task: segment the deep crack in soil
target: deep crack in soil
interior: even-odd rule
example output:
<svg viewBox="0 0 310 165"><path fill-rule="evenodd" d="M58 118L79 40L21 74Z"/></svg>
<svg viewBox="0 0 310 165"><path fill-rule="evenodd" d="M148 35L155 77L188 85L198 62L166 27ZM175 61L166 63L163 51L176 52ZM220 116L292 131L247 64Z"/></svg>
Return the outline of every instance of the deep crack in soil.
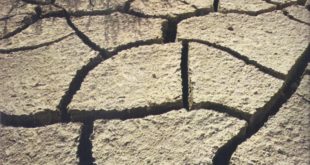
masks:
<svg viewBox="0 0 310 165"><path fill-rule="evenodd" d="M105 60L117 54L118 52L143 45L149 45L162 42L158 40L138 41L119 46L113 52L109 52L92 41L72 23L70 17L74 16L99 15L107 15L117 11L108 9L97 11L78 11L74 12L60 11L46 13L42 16L34 16L30 24L26 24L5 35L2 39L11 37L19 33L40 19L52 17L65 17L69 26L74 30L76 35L87 45L92 49L100 52L97 57L92 59L78 71L70 83L69 88L61 99L57 107L59 111L48 110L34 114L28 115L8 115L0 112L0 120L3 125L19 127L37 127L62 122L83 122L78 148L77 155L79 159L79 164L94 164L95 160L92 155L92 147L91 136L93 132L94 120L101 119L105 119L109 120L118 119L124 120L138 118L143 118L147 116L164 114L172 110L184 108L191 109L190 86L190 81L188 73L188 42L198 42L225 51L249 65L253 65L261 71L272 76L285 81L282 87L264 107L252 116L239 110L219 104L210 102L205 103L201 103L192 107L192 111L201 108L211 109L215 111L229 114L231 116L247 121L249 125L244 128L226 144L219 148L213 160L213 164L217 165L228 164L232 154L238 146L257 132L262 127L269 117L275 115L281 107L292 95L295 91L307 64L310 60L310 45L307 49L291 69L288 76L266 67L252 60L229 48L204 41L196 40L182 40L181 68L183 104L183 108L176 103L166 103L149 107L139 107L120 111L114 110L110 111L104 110L89 111L73 110L69 113L67 108L73 97L80 88L85 78L91 70ZM210 11L203 9L198 9L193 13L188 13L178 16L175 20L168 17L161 17L151 16L130 10L130 6L133 0L128 0L123 10L118 11L138 17L149 18L163 18L169 21L162 27L164 43L176 42L177 28L178 23L190 17L207 15ZM37 45L33 45L28 47L16 48L5 50L0 50L0 54L33 49L52 44L65 38L61 38L54 41ZM292 3L279 4L269 0L265 0L266 2L277 5L276 9L262 11L256 14L246 12L241 14L248 14L254 16L260 14L277 10L281 10L286 7L296 4ZM41 5L48 5L47 2L38 0L22 0L29 3L38 3ZM218 12L219 0L214 0L213 7L214 11ZM301 23L305 23L295 18L284 12L289 18Z"/></svg>
<svg viewBox="0 0 310 165"><path fill-rule="evenodd" d="M269 117L273 116L277 113L284 103L286 103L289 98L293 95L297 88L301 80L301 78L310 59L310 43L305 52L299 58L291 69L281 88L270 100L270 101L265 104L265 106L252 115L247 127L241 130L238 135L234 137L227 143L218 149L217 153L213 159L213 165L224 165L229 164L230 159L232 155L238 146L249 138L253 135L268 121Z"/></svg>
<svg viewBox="0 0 310 165"><path fill-rule="evenodd" d="M39 20L41 19L41 17L37 15L32 15L34 16L30 16L32 17L28 19L27 23L24 24L12 31L7 33L1 37L0 36L0 41L4 39L10 38L11 37L21 32L26 29L30 26L35 23Z"/></svg>
<svg viewBox="0 0 310 165"><path fill-rule="evenodd" d="M70 103L72 99L76 92L80 89L81 85L88 73L103 61L102 57L99 53L97 56L92 59L90 59L89 63L85 65L79 70L77 71L75 76L72 80L69 86L69 88L61 99L57 107L59 110L61 114L61 120L64 122L68 122L71 120L69 115L68 112L67 107Z"/></svg>
<svg viewBox="0 0 310 165"><path fill-rule="evenodd" d="M292 15L290 15L290 13L286 11L282 11L284 15L288 17L290 19L299 23L300 23L310 26L310 23L300 20L296 18Z"/></svg>
<svg viewBox="0 0 310 165"><path fill-rule="evenodd" d="M245 121L249 122L251 117L251 114L237 109L232 107L227 106L219 103L211 102L201 102L199 103L194 103L196 104L192 105L191 110L206 109L208 109L216 111L221 113L225 113L233 117L237 118L241 120L245 120Z"/></svg>
<svg viewBox="0 0 310 165"><path fill-rule="evenodd" d="M53 110L45 110L34 114L26 115L10 115L0 112L0 123L5 126L20 127L31 127L29 128L35 127L39 127L52 124L59 123L61 122L59 111Z"/></svg>
<svg viewBox="0 0 310 165"><path fill-rule="evenodd" d="M94 122L94 121L89 120L91 121L85 121L81 127L81 134L79 139L79 143L77 153L77 155L79 159L79 165L92 165L95 159L93 158L92 153L92 147L91 136L93 132Z"/></svg>
<svg viewBox="0 0 310 165"><path fill-rule="evenodd" d="M117 110L91 110L93 111L85 110L80 110L70 109L70 114L73 122L82 122L92 120L104 119L107 120L116 120L114 119L124 120L140 118L143 118L152 115L160 115L169 112L173 110L177 110L183 108L178 102L171 102L169 103L165 103L158 105L154 105L146 107L138 107L129 109Z"/></svg>
<svg viewBox="0 0 310 165"><path fill-rule="evenodd" d="M182 42L182 49L181 54L182 52L181 59L181 69L182 87L182 91L183 107L188 110L190 109L189 98L190 94L190 90L189 85L190 84L189 75L188 70L189 72L188 63L188 51L189 46L188 42Z"/></svg>
<svg viewBox="0 0 310 165"><path fill-rule="evenodd" d="M287 76L271 68L265 67L267 66L262 65L254 60L249 59L248 57L243 55L236 51L228 47L223 46L215 43L212 43L208 41L196 39L181 39L179 40L190 42L194 42L207 45L208 46L224 51L228 53L234 57L238 59L243 61L245 64L254 66L264 73L269 75L278 79L285 80L286 77Z"/></svg>

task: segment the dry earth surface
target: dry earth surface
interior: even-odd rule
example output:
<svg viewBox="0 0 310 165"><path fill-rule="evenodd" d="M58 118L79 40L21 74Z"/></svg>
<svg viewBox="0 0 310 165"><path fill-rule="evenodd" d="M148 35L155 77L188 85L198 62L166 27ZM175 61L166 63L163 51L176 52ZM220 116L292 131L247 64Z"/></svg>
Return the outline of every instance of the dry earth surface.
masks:
<svg viewBox="0 0 310 165"><path fill-rule="evenodd" d="M112 0L0 0L0 164L82 164L212 164L216 165L235 164L258 164L266 165L275 164L310 165L310 0Z"/></svg>

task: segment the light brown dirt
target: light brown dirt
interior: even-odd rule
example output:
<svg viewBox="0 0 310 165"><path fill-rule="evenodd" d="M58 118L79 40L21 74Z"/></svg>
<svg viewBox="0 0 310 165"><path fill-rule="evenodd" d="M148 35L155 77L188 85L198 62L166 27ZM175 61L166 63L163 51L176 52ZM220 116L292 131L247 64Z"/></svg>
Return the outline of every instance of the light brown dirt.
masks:
<svg viewBox="0 0 310 165"><path fill-rule="evenodd" d="M58 43L37 49L26 51L22 51L9 54L1 54L0 61L1 70L0 75L1 88L0 106L1 112L14 115L28 115L48 109L49 110L55 110L61 98L68 89L69 85L75 74L83 65L86 65L90 58L95 57L97 53L86 46L76 37L72 36Z"/></svg>
<svg viewBox="0 0 310 165"><path fill-rule="evenodd" d="M21 1L13 0L1 0L0 5L0 37L2 37L18 28L19 28L31 22L31 16L35 14L34 7L36 6L32 5L26 4Z"/></svg>
<svg viewBox="0 0 310 165"><path fill-rule="evenodd" d="M274 117L270 118L268 122L253 136L244 143L240 145L232 157L231 164L293 164L305 165L310 163L310 157L309 153L310 147L310 124L309 120L310 114L310 104L306 101L300 97L295 94L289 100L280 110Z"/></svg>
<svg viewBox="0 0 310 165"><path fill-rule="evenodd" d="M280 5L295 4L300 0L265 0L268 2L274 3Z"/></svg>
<svg viewBox="0 0 310 165"><path fill-rule="evenodd" d="M263 73L253 66L247 65L241 60L233 57L228 53L202 44L194 43L190 43L189 48L189 57L190 79L192 83L192 96L193 106L206 102L211 102L229 106L248 113L252 114L265 105L277 91L281 88L283 81L277 79Z"/></svg>
<svg viewBox="0 0 310 165"><path fill-rule="evenodd" d="M78 0L74 1L70 0L57 0L57 4L61 6L67 10L68 11L97 11L111 9L116 9L123 8L127 0L90 0L92 1L86 0Z"/></svg>
<svg viewBox="0 0 310 165"><path fill-rule="evenodd" d="M0 49L8 49L24 47L31 46L53 41L68 35L74 31L67 25L65 18L48 18L50 19L45 19L38 21L20 33L14 36L7 39L1 40L0 45Z"/></svg>
<svg viewBox="0 0 310 165"><path fill-rule="evenodd" d="M213 2L212 0L203 0L205 1L199 0L153 0L149 1L141 0L135 0L131 5L131 6L130 10L136 12L141 13L148 16L152 16L168 18L176 19L177 17L182 18L186 16L194 16L197 9L203 9L206 11L211 11Z"/></svg>
<svg viewBox="0 0 310 165"><path fill-rule="evenodd" d="M309 26L302 24L296 22L283 15L282 11L277 11L259 15L255 17L239 14L222 14L212 13L203 17L194 17L181 22L178 28L178 40L187 39L198 39L207 41L227 47L236 51L250 59L284 74L287 74L289 70L295 62L303 53L307 47L310 37L310 33Z"/></svg>
<svg viewBox="0 0 310 165"><path fill-rule="evenodd" d="M1 141L0 150L1 150L0 155L1 164L5 165L20 164L48 164L52 165L65 164L77 164L78 160L76 156L77 148L80 132L80 124L74 124L56 124L44 127L33 128L11 127L4 127L0 125L0 143Z"/></svg>
<svg viewBox="0 0 310 165"><path fill-rule="evenodd" d="M56 0L56 5L44 5L26 4L25 1L33 3L52 2L51 0L0 0L0 164L153 164L206 164L225 165L225 160L234 164L309 164L310 136L309 132L310 86L309 52L310 32L309 22L307 18L310 12L300 5L303 0L238 0L232 1L220 0L218 13L214 13L213 0Z"/></svg>
<svg viewBox="0 0 310 165"><path fill-rule="evenodd" d="M295 5L297 6L292 6L285 9L283 10L287 12L288 12L289 15L292 16L297 19L306 23L310 24L310 12L303 6L299 6Z"/></svg>
<svg viewBox="0 0 310 165"><path fill-rule="evenodd" d="M213 156L218 148L239 132L239 131L245 124L245 122L230 117L224 114L205 109L188 112L183 109L176 111L172 111L166 114L158 116L150 116L143 119L137 119L122 121L117 120L109 121L99 120L95 122L93 138L93 152L97 164L185 164L211 164Z"/></svg>
<svg viewBox="0 0 310 165"><path fill-rule="evenodd" d="M150 46L143 46L123 51L114 57L103 62L90 72L84 81L80 89L74 97L70 105L70 109L85 110L113 110L122 111L126 109L130 109L140 107L150 107L167 103L173 103L176 105L182 106L182 94L181 71L180 65L181 61L181 45L176 43L161 45L157 44Z"/></svg>
<svg viewBox="0 0 310 165"><path fill-rule="evenodd" d="M141 18L135 17L127 14L117 13L105 16L87 16L73 19L73 23L86 35L94 42L101 47L112 51L117 47L131 43L139 41L157 41L158 43L163 40L162 35L162 27L166 20L160 19L151 19Z"/></svg>
<svg viewBox="0 0 310 165"><path fill-rule="evenodd" d="M271 10L276 8L276 5L271 4L261 0L250 0L252 1L244 0L239 0L235 1L227 0L220 0L220 2L219 11L222 12L228 13L228 12L247 13L254 14L258 14L259 12Z"/></svg>
<svg viewBox="0 0 310 165"><path fill-rule="evenodd" d="M299 88L297 90L297 94L298 94L302 97L309 101L310 101L310 75L304 75L302 80L301 80Z"/></svg>

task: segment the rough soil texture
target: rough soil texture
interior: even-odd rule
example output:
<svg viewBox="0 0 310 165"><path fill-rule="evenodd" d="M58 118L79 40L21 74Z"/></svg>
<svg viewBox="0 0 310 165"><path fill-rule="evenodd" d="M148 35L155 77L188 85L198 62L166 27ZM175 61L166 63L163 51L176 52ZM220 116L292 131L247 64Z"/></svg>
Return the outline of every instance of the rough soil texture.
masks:
<svg viewBox="0 0 310 165"><path fill-rule="evenodd" d="M181 62L181 44L177 43L170 43L172 44L144 46L123 51L114 57L105 61L97 66L95 69L91 71L84 81L80 89L74 97L68 109L89 110L115 110L119 111L141 107L150 107L170 103L174 104L177 107L182 107L182 97Z"/></svg>
<svg viewBox="0 0 310 165"><path fill-rule="evenodd" d="M219 165L238 164L310 164L309 152L310 148L310 44L309 0L233 0L63 0L0 0L0 151L0 164L79 164L83 165L102 164L210 164Z"/></svg>
<svg viewBox="0 0 310 165"><path fill-rule="evenodd" d="M305 50L307 48L310 37L309 26L302 24L298 24L284 15L280 10L259 15L255 17L242 14L224 14L212 13L206 16L200 17L194 17L181 22L178 28L178 40L193 39L207 41L207 42L220 45L231 49L250 59L255 61L265 66L283 74L287 74L289 70L298 58Z"/></svg>
<svg viewBox="0 0 310 165"><path fill-rule="evenodd" d="M95 163L100 164L159 164L163 163L168 164L212 164L212 158L219 147L224 144L239 132L240 129L245 125L245 121L239 120L224 114L205 109L188 112L184 109L180 110L172 111L166 114L147 117L143 119L131 119L123 122L118 120L109 121L101 120L96 121L94 125L93 144L93 148L94 158L96 159Z"/></svg>
<svg viewBox="0 0 310 165"><path fill-rule="evenodd" d="M296 20L304 23L310 25L310 12L306 10L304 6L293 6L289 7L285 9L284 10L285 13L286 11L288 16L294 18L292 19L296 19Z"/></svg>
<svg viewBox="0 0 310 165"><path fill-rule="evenodd" d="M90 59L96 56L97 53L81 43L79 38L71 36L62 41L54 44L36 49L16 52L8 54L0 54L0 69L1 95L0 102L1 112L12 115L27 115L36 113L45 110L56 110L56 106L58 105L61 98L68 89L69 85L77 70L79 70L82 66L87 64ZM37 36L35 36L28 38L31 40ZM50 35L44 35L47 37Z"/></svg>
<svg viewBox="0 0 310 165"><path fill-rule="evenodd" d="M116 12L110 15L102 16L86 16L79 18L73 19L73 23L86 35L96 44L111 51L118 47L131 43L147 41L152 42L156 42L160 43L163 39L162 37L163 33L161 29L163 25L166 21L162 19L141 18L129 15Z"/></svg>
<svg viewBox="0 0 310 165"><path fill-rule="evenodd" d="M281 88L283 81L282 81L271 76L263 73L253 66L244 64L244 61L240 60L229 55L229 53L198 43L189 43L189 60L190 76L192 87L192 107L199 107L209 103L218 103L224 105L252 114L265 105L276 92Z"/></svg>
<svg viewBox="0 0 310 165"><path fill-rule="evenodd" d="M21 1L9 0L1 0L0 5L0 38L4 37L4 36L13 31L26 25L31 23L35 14L34 5L27 4Z"/></svg>
<svg viewBox="0 0 310 165"><path fill-rule="evenodd" d="M309 74L305 75L304 75L302 80L301 80L299 88L297 90L297 94L307 100L310 101L310 76Z"/></svg>
<svg viewBox="0 0 310 165"><path fill-rule="evenodd" d="M126 0L90 0L92 1L86 0L78 0L74 1L70 0L58 0L57 3L68 11L96 11L112 9L122 8L125 6Z"/></svg>
<svg viewBox="0 0 310 165"><path fill-rule="evenodd" d="M5 165L20 164L39 164L49 164L53 165L62 164L78 164L78 159L76 155L80 132L80 124L74 123L68 124L56 124L43 127L32 128L14 127L6 127L0 126L0 137L1 145L0 144L1 153L0 154L1 164Z"/></svg>
<svg viewBox="0 0 310 165"><path fill-rule="evenodd" d="M310 63L308 63L306 70L307 74L310 74Z"/></svg>
<svg viewBox="0 0 310 165"><path fill-rule="evenodd" d="M296 94L294 94L283 106L277 114L269 119L267 123L253 136L241 145L238 148L232 157L231 164L296 164L303 165L310 164L310 157L309 153L310 147L310 123L309 119L310 115L310 105L309 100L305 100ZM309 75L302 81L308 81L308 84L297 89L302 91L307 90L309 95L310 84L309 86Z"/></svg>
<svg viewBox="0 0 310 165"><path fill-rule="evenodd" d="M262 0L250 0L252 1L244 0L233 1L229 0L222 0L220 1L219 10L221 12L227 13L231 12L242 13L254 14L258 14L265 11L269 11L276 8L276 5L268 3Z"/></svg>
<svg viewBox="0 0 310 165"><path fill-rule="evenodd" d="M282 5L297 4L298 1L301 1L299 0L263 0L265 1L273 4Z"/></svg>
<svg viewBox="0 0 310 165"><path fill-rule="evenodd" d="M154 0L150 1L142 0L136 0L132 2L131 7L131 11L145 15L150 16L161 17L170 18L174 19L178 17L183 17L187 15L194 15L197 8L203 8L208 11L210 11L211 10L213 1L211 0L204 0L206 1L198 0Z"/></svg>
<svg viewBox="0 0 310 165"><path fill-rule="evenodd" d="M7 50L17 48L22 48L36 45L40 45L45 43L49 43L69 35L69 34L74 32L67 24L65 19L63 18L51 18L47 19L39 20L38 21L30 26L26 29L16 35L6 39L0 41L0 51L3 50Z"/></svg>
<svg viewBox="0 0 310 165"><path fill-rule="evenodd" d="M103 15L110 14L114 11L119 10L123 10L126 8L126 4L127 0L56 0L56 5L58 6L48 5L42 5L42 13L47 14L49 14L62 13L64 9L71 14L75 16L81 16L99 14ZM42 0L47 2L50 0Z"/></svg>

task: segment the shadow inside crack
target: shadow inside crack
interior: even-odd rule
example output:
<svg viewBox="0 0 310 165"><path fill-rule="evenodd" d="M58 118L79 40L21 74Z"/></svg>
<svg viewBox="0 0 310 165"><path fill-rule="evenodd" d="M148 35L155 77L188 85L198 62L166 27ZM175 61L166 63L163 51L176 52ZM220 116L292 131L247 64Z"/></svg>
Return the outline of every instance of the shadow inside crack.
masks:
<svg viewBox="0 0 310 165"><path fill-rule="evenodd" d="M257 68L262 72L271 76L278 79L283 80L287 77L286 75L271 68L265 66L251 59L244 55L242 55L238 52L228 47L223 46L219 44L208 42L210 41L206 41L198 39L184 39L180 38L181 41L192 42L194 42L206 45L214 48L228 53L234 57L238 59L243 61L244 63L248 65L252 65Z"/></svg>
<svg viewBox="0 0 310 165"><path fill-rule="evenodd" d="M182 87L182 91L183 107L188 110L190 109L189 99L190 95L190 88L189 90L190 83L188 70L188 48L189 46L188 42L182 42L181 60L181 69Z"/></svg>
<svg viewBox="0 0 310 165"><path fill-rule="evenodd" d="M169 112L173 110L178 110L183 108L181 101L180 102L164 103L165 104L147 106L143 107L137 107L129 109L117 110L79 110L75 109L69 110L69 113L73 122L78 122L93 121L99 119L113 120L114 119L125 120L146 117L152 115L160 115Z"/></svg>
<svg viewBox="0 0 310 165"><path fill-rule="evenodd" d="M2 31L3 31L1 35L0 40L9 38L21 32L26 29L31 25L35 23L39 20L41 19L41 7L39 6L34 7L34 5L32 5L33 9L30 8L32 7L26 6L28 2L23 2L26 0L11 0L13 1L8 1L4 2L3 6L5 6L10 9L9 10L2 8L1 9L5 11L0 15L4 16L0 19L1 23L2 21L3 27L1 27ZM14 27L14 30L10 31L8 29L9 26L8 23L10 21L16 22L17 27Z"/></svg>
<svg viewBox="0 0 310 165"><path fill-rule="evenodd" d="M198 103L194 103L191 108L191 110L206 109L208 109L213 110L218 112L227 114L233 117L237 118L241 120L244 120L248 122L250 121L251 115L250 113L244 112L235 108L227 106L222 104L211 102L200 102Z"/></svg>
<svg viewBox="0 0 310 165"><path fill-rule="evenodd" d="M310 26L310 23L306 22L296 18L292 15L290 15L288 11L282 11L284 15L288 17L290 19L297 22Z"/></svg>
<svg viewBox="0 0 310 165"><path fill-rule="evenodd" d="M218 12L219 4L220 3L219 0L214 0L213 5L213 10L216 12Z"/></svg>
<svg viewBox="0 0 310 165"><path fill-rule="evenodd" d="M77 152L77 156L79 159L79 165L92 165L95 159L93 158L92 153L92 147L91 136L93 132L94 121L90 120L91 121L85 121L81 127L81 132L79 140L78 150Z"/></svg>
<svg viewBox="0 0 310 165"><path fill-rule="evenodd" d="M61 121L60 118L60 111L46 110L45 111L39 112L33 114L25 115L9 115L2 112L0 112L0 123L5 126L22 127L38 127L53 124L58 123Z"/></svg>
<svg viewBox="0 0 310 165"><path fill-rule="evenodd" d="M164 25L163 29L163 33L164 43L168 43L175 42L177 33L177 26L178 22L175 20L173 20L169 19L166 25Z"/></svg>
<svg viewBox="0 0 310 165"><path fill-rule="evenodd" d="M70 83L68 90L65 93L62 97L57 107L59 110L61 114L61 120L64 122L68 122L71 120L69 115L67 111L67 107L70 103L72 99L75 94L80 88L82 83L89 72L102 62L103 60L100 54L95 57L91 59L90 60L88 64L84 65L81 69L76 72L76 74Z"/></svg>
<svg viewBox="0 0 310 165"><path fill-rule="evenodd" d="M4 36L3 34L0 38L0 40L9 38L21 32L26 29L31 25L35 23L39 20L40 20L40 17L37 15L33 15L29 17L25 17L24 20L27 20L22 22L21 22L19 27L16 28L12 31L8 32L7 27L8 25L7 24L8 20L4 20L4 27L3 25Z"/></svg>

